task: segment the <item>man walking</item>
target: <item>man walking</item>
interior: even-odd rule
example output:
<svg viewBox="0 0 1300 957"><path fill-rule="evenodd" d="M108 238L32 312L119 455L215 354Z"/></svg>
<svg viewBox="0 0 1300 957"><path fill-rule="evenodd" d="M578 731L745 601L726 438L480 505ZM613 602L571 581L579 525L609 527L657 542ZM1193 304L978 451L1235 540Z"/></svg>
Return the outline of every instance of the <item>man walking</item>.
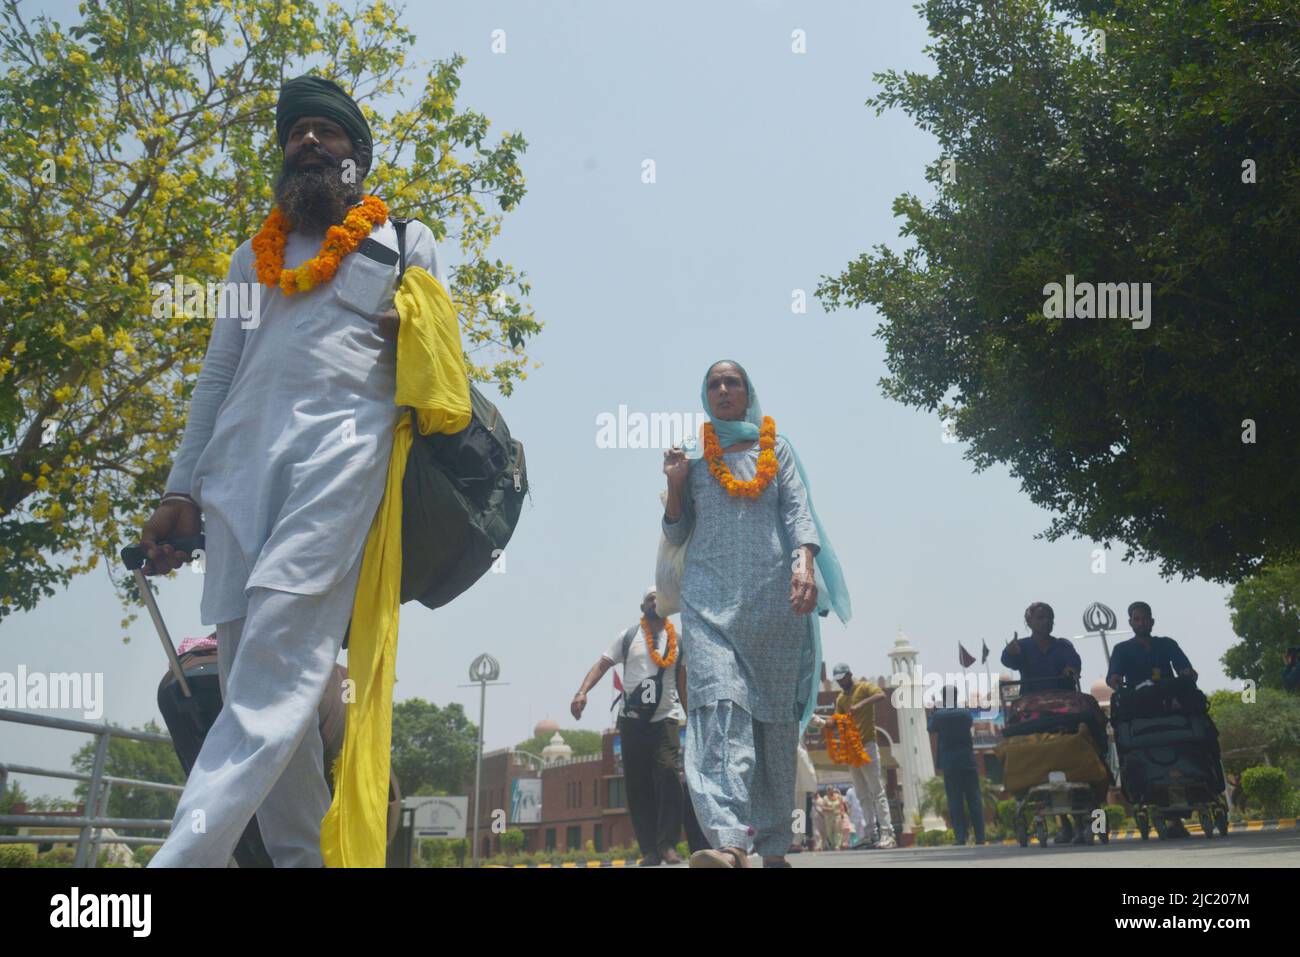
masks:
<svg viewBox="0 0 1300 957"><path fill-rule="evenodd" d="M835 713L853 715L865 751L870 758L870 764L850 767L855 790L862 809L865 826L863 845L885 849L897 847L880 765L880 755L876 737L874 704L885 699L885 693L873 683L865 679L855 681L848 665L841 662L833 670L833 677L843 690L836 700ZM874 840L878 828L879 838Z"/></svg>
<svg viewBox="0 0 1300 957"><path fill-rule="evenodd" d="M570 710L576 720L581 718L589 692L613 665L623 664L623 696L618 719L628 807L642 856L641 866L681 863L676 848L682 829L683 791L678 772L679 730L686 717L679 701L685 698L685 682L676 630L669 619L658 617L654 588L649 588L642 599L640 620L617 636L613 644L589 670L572 701Z"/></svg>
<svg viewBox="0 0 1300 957"><path fill-rule="evenodd" d="M284 83L276 108L276 130L284 164L274 186L275 206L255 238L240 245L230 260L228 284L260 284L260 313L248 329L238 319L216 318L192 400L186 429L160 504L142 530L147 574L167 573L189 558L159 540L196 535L204 524L206 563L200 620L216 626L224 706L207 735L177 808L170 834L150 866L227 866L234 846L254 813L274 866L321 867L321 821L330 806L316 713L351 617L366 538L383 497L395 425L403 410L395 404L397 313L390 305L397 279L396 234L383 202L360 189L373 159L371 132L358 104L334 82L305 75ZM405 242L408 266L420 266L444 284L429 228L412 221Z"/></svg>
<svg viewBox="0 0 1300 957"><path fill-rule="evenodd" d="M938 735L938 768L943 778L948 806L957 845L965 845L969 826L973 831L976 846L985 844L985 821L971 730L973 722L971 710L957 707L958 696L956 687L950 685L943 688L943 703L927 714L927 731Z"/></svg>

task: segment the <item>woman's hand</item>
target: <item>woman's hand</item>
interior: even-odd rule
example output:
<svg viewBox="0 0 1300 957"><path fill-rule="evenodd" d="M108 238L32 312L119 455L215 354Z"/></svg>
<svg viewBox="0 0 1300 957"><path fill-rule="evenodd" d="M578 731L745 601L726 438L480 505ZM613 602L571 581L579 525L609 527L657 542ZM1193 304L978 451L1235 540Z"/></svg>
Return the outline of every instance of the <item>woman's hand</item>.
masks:
<svg viewBox="0 0 1300 957"><path fill-rule="evenodd" d="M683 450L679 446L675 446L665 452L663 470L667 480L667 499L665 505L665 513L668 521L673 524L681 518L690 465Z"/></svg>
<svg viewBox="0 0 1300 957"><path fill-rule="evenodd" d="M663 470L667 478L670 489L675 488L679 490L683 488L688 477L690 464L682 448L675 446L665 452Z"/></svg>
<svg viewBox="0 0 1300 957"><path fill-rule="evenodd" d="M808 614L815 610L818 594L815 579L812 548L808 546L803 546L797 550L791 581L790 604L795 614Z"/></svg>

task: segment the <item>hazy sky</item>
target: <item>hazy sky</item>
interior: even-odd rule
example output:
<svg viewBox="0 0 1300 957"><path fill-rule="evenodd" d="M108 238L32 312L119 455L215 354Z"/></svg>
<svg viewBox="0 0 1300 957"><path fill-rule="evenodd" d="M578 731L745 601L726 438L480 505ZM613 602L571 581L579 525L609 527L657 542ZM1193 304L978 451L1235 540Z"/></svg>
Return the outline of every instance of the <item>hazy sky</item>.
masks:
<svg viewBox="0 0 1300 957"><path fill-rule="evenodd" d="M1031 504L1003 468L975 476L960 444L945 444L940 420L885 400L877 384L885 372L874 312L824 313L811 295L819 280L878 242L900 247L890 201L907 190L930 196L922 171L938 148L900 112L877 117L862 102L878 88L870 74L891 67L929 72L924 25L909 2L603 4L594 2L413 4L406 17L423 59L465 54L460 103L490 117L493 131L519 130L530 143L522 162L529 190L492 252L527 272L544 331L529 348L542 365L500 407L527 450L531 493L501 574L491 574L445 610L403 607L396 697L462 702L477 721L478 691L467 687L469 661L485 650L500 659L505 686L489 690L485 744L490 748L521 742L546 715L573 726L567 704L589 666L638 615L640 592L652 582L658 531L662 451L596 447L600 413L696 413L703 371L717 358L736 358L749 370L767 411L801 451L818 509L842 559L856 614L848 627L831 618L823 629L826 661L847 660L858 673L889 673L887 652L900 628L912 639L927 670L955 670L958 640L978 655L981 638L998 654L1031 601L1045 600L1057 609L1057 635L1081 634L1080 613L1095 600L1122 612L1136 598L1152 603L1159 633L1177 637L1211 688L1226 684L1217 659L1233 639L1221 586L1161 580L1153 566L1128 566L1112 551L1104 575L1092 572L1094 542L1035 540L1051 516ZM147 614L134 624L130 645L118 641L121 610L101 569L0 627L0 670L103 672L108 720L132 726L158 716L154 695L166 663ZM63 767L85 737L0 723L0 760ZM198 618L201 578L185 570L161 585L160 605L176 640L207 633ZM606 677L579 726L597 731L608 724L611 687ZM1105 662L1098 642L1078 642L1088 683L1102 676ZM29 793L70 793L62 783L21 778ZM46 4L66 25L75 21L75 4ZM491 54L492 31L506 30L507 53ZM797 288L810 297L806 315L790 311ZM807 53L790 52L795 29L806 31ZM645 159L656 164L657 183L640 181Z"/></svg>

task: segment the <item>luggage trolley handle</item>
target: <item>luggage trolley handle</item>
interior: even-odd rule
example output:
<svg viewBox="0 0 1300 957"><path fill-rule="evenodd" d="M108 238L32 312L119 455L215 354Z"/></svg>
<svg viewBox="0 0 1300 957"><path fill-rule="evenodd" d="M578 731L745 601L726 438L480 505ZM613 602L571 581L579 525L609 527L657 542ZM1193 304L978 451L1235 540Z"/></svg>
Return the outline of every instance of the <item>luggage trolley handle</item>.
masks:
<svg viewBox="0 0 1300 957"><path fill-rule="evenodd" d="M1043 690L1068 690L1081 691L1081 685L1078 675L1069 676L1063 675L1047 676L1036 678L1022 679L1012 682L1019 685L1020 695ZM1072 688L1066 689L1061 687L1062 683L1069 683Z"/></svg>
<svg viewBox="0 0 1300 957"><path fill-rule="evenodd" d="M143 566L147 558L147 551L143 545L138 544L124 547L120 554L125 567L133 573L139 591L148 609L169 661L169 665L185 698L191 698L192 694L178 659L175 648L143 571ZM202 534L192 537L158 540L157 545L170 545L178 551L191 552L204 548L204 538Z"/></svg>
<svg viewBox="0 0 1300 957"><path fill-rule="evenodd" d="M126 569L133 571L141 569L147 558L147 551L143 543L124 547L120 554ZM202 549L204 545L204 536L200 534L195 536L172 539L160 539L155 542L156 545L171 545L175 550L183 552L191 552Z"/></svg>

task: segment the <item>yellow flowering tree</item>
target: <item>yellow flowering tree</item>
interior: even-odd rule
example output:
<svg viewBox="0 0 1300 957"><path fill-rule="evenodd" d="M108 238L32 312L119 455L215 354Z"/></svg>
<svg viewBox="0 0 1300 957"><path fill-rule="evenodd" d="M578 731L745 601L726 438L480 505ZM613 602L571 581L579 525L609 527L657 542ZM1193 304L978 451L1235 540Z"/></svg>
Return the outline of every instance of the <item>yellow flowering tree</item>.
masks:
<svg viewBox="0 0 1300 957"><path fill-rule="evenodd" d="M523 273L486 254L503 218L526 191L518 161L527 144L517 132L489 142L487 117L455 106L463 57L407 65L415 36L400 24L401 9L379 2L345 8L268 0L86 0L77 26L63 27L11 0L0 0L0 138L6 160L0 174L0 531L0 620L16 609L28 609L104 558L125 602L139 598L115 559L156 502L180 437L212 320L189 315L153 318L153 285L180 275L202 283L224 280L231 252L255 231L271 206L271 184L282 160L273 130L276 96L283 80L309 71L333 79L354 94L374 130L374 163L365 187L388 201L395 214L418 217L444 242L457 242L463 261L450 276L473 376L509 392L531 363L523 348L541 326L524 300L530 291ZM373 105L381 99L415 105L381 114Z"/></svg>

